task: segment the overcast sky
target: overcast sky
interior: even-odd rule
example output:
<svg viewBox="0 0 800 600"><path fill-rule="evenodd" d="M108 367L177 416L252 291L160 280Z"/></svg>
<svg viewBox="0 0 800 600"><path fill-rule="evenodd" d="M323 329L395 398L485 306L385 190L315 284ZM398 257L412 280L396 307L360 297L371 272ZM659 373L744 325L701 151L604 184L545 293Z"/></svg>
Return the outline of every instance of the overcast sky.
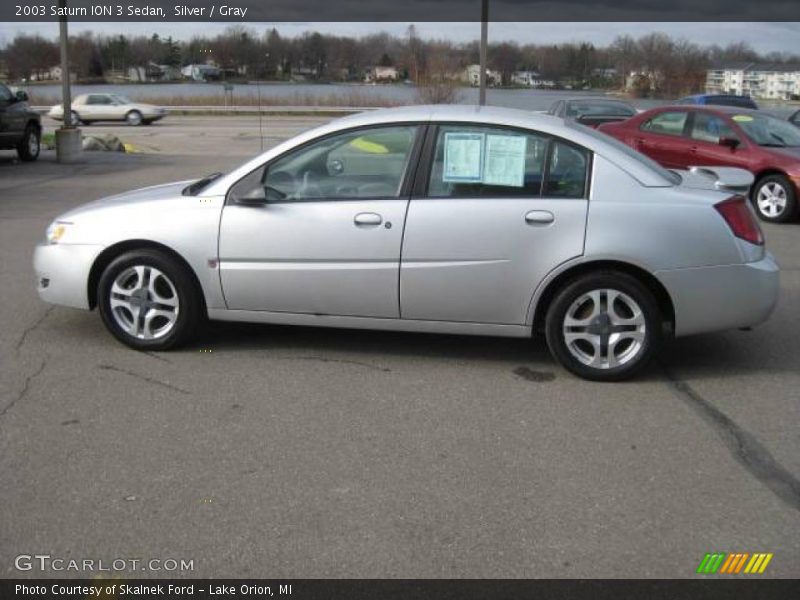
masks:
<svg viewBox="0 0 800 600"><path fill-rule="evenodd" d="M663 32L675 37L682 37L702 45L717 43L721 45L744 40L760 52L781 51L800 52L800 22L778 23L715 23L705 22L663 23L592 23L490 23L490 41L515 41L519 43L559 43L573 41L589 41L597 45L606 45L620 34L627 33L635 37L655 31ZM196 35L214 35L224 30L227 25L223 23L72 23L71 32L91 31L107 34L136 34L170 36L183 40ZM276 26L282 35L295 36L307 31L353 36L360 36L381 31L402 36L410 23L357 23L305 22L301 23L245 23L258 32ZM479 23L415 23L420 36L426 38L449 39L456 42L470 41L479 38ZM0 27L0 44L8 43L18 32L38 33L46 37L57 37L57 23L15 23L1 22Z"/></svg>

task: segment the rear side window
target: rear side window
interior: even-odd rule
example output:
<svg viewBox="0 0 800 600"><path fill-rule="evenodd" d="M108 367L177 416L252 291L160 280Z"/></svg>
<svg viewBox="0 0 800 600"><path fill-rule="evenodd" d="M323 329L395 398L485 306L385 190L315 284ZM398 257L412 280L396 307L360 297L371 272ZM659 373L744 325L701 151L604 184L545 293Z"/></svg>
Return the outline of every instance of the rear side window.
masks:
<svg viewBox="0 0 800 600"><path fill-rule="evenodd" d="M588 166L588 151L554 140L543 134L494 127L453 125L439 127L428 186L428 197L490 197L495 198L548 196L553 197L583 197L586 191L586 177Z"/></svg>
<svg viewBox="0 0 800 600"><path fill-rule="evenodd" d="M92 105L104 105L112 103L108 96L100 95L90 95L87 100L87 104Z"/></svg>
<svg viewBox="0 0 800 600"><path fill-rule="evenodd" d="M588 165L588 153L584 150L572 145L559 141L554 141L551 148L543 194L546 197L581 198L585 196Z"/></svg>
<svg viewBox="0 0 800 600"><path fill-rule="evenodd" d="M688 115L688 112L678 111L669 111L657 114L645 122L641 127L642 130L660 134L678 136L682 136Z"/></svg>
<svg viewBox="0 0 800 600"><path fill-rule="evenodd" d="M706 142L717 144L719 143L720 138L726 138L739 139L733 130L724 119L714 115L706 113L699 112L695 113L691 131L691 137L696 140Z"/></svg>

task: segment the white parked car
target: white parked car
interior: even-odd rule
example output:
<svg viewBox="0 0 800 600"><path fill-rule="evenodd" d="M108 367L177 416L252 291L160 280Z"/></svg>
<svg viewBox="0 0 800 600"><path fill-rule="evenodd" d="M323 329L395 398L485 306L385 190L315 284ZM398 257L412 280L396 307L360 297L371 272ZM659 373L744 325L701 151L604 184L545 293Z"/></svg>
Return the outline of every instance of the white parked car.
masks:
<svg viewBox="0 0 800 600"><path fill-rule="evenodd" d="M167 111L163 108L148 104L134 102L118 94L106 93L79 94L72 102L72 124L89 124L100 121L124 121L133 126L148 125L164 117ZM56 120L63 120L64 116L63 105L57 105L52 107L48 113L49 117Z"/></svg>
<svg viewBox="0 0 800 600"><path fill-rule="evenodd" d="M737 169L700 168L675 174L613 139L565 119L494 107L441 106L390 109L343 118L281 144L230 173L142 189L75 208L52 222L34 260L39 295L47 302L85 309L97 308L110 332L121 341L140 350L165 350L189 338L202 319L520 337L543 334L555 358L574 373L590 379L613 380L631 376L647 362L666 333L681 336L755 325L768 318L778 297L778 267L768 251L746 194L753 175Z"/></svg>

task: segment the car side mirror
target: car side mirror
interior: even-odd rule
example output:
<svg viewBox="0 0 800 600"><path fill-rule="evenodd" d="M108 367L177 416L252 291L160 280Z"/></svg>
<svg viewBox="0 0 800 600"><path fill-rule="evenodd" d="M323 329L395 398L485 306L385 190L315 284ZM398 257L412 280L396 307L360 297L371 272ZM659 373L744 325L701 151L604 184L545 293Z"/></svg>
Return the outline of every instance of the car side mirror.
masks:
<svg viewBox="0 0 800 600"><path fill-rule="evenodd" d="M729 137L720 137L718 142L720 146L727 147L734 151L740 144L740 142L738 139Z"/></svg>
<svg viewBox="0 0 800 600"><path fill-rule="evenodd" d="M27 93L23 91L17 91L15 97L15 101L18 102L26 102L30 99Z"/></svg>

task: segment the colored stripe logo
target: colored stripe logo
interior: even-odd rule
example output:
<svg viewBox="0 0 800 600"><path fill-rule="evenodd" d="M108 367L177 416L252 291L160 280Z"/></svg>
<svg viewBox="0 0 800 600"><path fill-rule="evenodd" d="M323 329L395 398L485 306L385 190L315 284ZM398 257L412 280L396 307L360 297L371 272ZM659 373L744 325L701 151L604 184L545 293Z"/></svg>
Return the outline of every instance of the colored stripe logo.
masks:
<svg viewBox="0 0 800 600"><path fill-rule="evenodd" d="M706 553L696 571L699 574L762 574L773 557L773 553Z"/></svg>

